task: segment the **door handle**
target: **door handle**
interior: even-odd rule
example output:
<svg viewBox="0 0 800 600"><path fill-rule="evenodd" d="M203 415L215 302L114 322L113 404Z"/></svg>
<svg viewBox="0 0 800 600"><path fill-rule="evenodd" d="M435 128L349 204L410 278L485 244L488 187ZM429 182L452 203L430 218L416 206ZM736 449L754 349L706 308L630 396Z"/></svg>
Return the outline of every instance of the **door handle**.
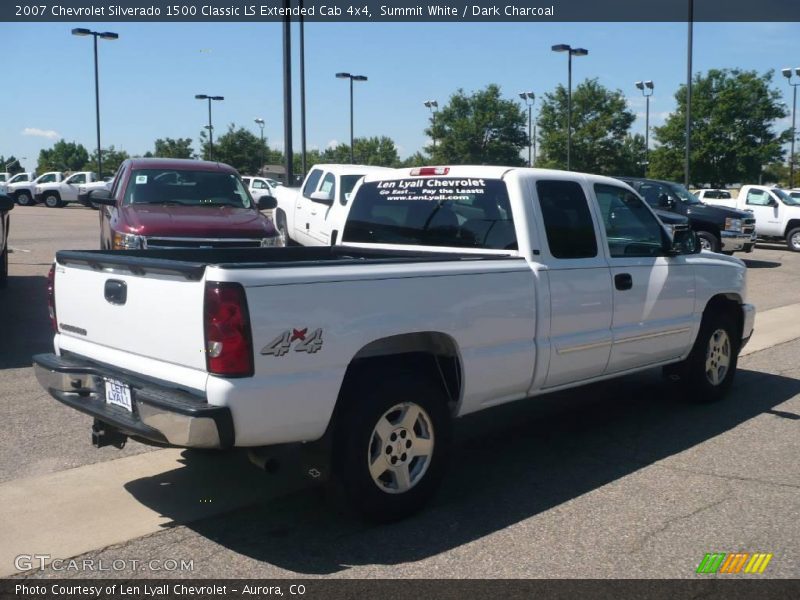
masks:
<svg viewBox="0 0 800 600"><path fill-rule="evenodd" d="M631 274L625 273L621 273L614 276L614 281L616 289L623 291L628 290L632 288L633 282Z"/></svg>

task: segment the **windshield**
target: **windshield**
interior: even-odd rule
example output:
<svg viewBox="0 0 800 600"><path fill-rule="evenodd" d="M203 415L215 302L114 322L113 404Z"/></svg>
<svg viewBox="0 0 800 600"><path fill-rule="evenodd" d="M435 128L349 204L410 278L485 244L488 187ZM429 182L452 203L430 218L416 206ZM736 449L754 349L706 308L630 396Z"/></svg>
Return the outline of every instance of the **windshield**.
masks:
<svg viewBox="0 0 800 600"><path fill-rule="evenodd" d="M793 197L781 189L773 188L771 191L780 198L780 199L785 205L794 206L800 206L800 198Z"/></svg>
<svg viewBox="0 0 800 600"><path fill-rule="evenodd" d="M138 169L131 172L123 203L128 204L171 204L189 206L227 206L239 208L250 208L252 204L251 198L239 179L235 174L213 171L178 170L172 169Z"/></svg>
<svg viewBox="0 0 800 600"><path fill-rule="evenodd" d="M680 184L670 184L672 191L678 196L680 200L688 204L702 204L698 197L693 194L684 186Z"/></svg>
<svg viewBox="0 0 800 600"><path fill-rule="evenodd" d="M354 199L343 234L343 241L351 242L513 250L518 248L506 186L501 180L484 179L436 178L413 178L366 183L362 184Z"/></svg>

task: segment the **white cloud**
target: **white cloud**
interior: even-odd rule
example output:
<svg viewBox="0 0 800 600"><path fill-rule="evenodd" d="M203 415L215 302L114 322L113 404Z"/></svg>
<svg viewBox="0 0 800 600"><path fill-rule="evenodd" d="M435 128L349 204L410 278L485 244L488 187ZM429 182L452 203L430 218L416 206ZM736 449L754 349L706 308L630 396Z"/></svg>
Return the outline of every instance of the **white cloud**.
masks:
<svg viewBox="0 0 800 600"><path fill-rule="evenodd" d="M53 130L45 130L37 128L27 127L22 130L22 135L40 137L55 139L60 137L59 133Z"/></svg>
<svg viewBox="0 0 800 600"><path fill-rule="evenodd" d="M335 139L333 139L328 142L327 147L328 148L333 149L340 145L339 141Z"/></svg>

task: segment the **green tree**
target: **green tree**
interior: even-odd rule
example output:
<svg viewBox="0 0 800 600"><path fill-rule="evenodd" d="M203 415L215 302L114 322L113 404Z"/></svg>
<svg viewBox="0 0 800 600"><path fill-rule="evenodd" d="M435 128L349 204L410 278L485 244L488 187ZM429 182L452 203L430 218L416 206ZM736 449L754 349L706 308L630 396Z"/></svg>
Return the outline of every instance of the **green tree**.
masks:
<svg viewBox="0 0 800 600"><path fill-rule="evenodd" d="M47 171L79 171L84 170L89 159L89 153L83 145L61 139L57 142L49 149L42 149L39 154L37 168L37 172L41 174Z"/></svg>
<svg viewBox="0 0 800 600"><path fill-rule="evenodd" d="M6 157L0 155L0 171L7 172L11 174L12 176L18 173L23 172L23 168L20 164L19 160L13 155Z"/></svg>
<svg viewBox="0 0 800 600"><path fill-rule="evenodd" d="M123 161L129 158L129 154L123 150L116 150L113 145L105 149L102 149L102 162L103 174L98 174L99 176L115 174ZM86 168L96 168L97 162L97 150L93 150Z"/></svg>
<svg viewBox="0 0 800 600"><path fill-rule="evenodd" d="M599 83L597 79L587 79L574 88L572 95L572 119L571 168L576 171L610 175L639 173L644 144L628 134L636 116L627 106L625 96L621 90L610 90ZM536 166L562 169L566 168L567 145L568 97L566 88L560 84L553 92L545 93L537 120L539 149Z"/></svg>
<svg viewBox="0 0 800 600"><path fill-rule="evenodd" d="M254 174L258 172L262 164L269 164L273 155L267 144L266 139L262 143L259 137L242 127L237 128L232 122L228 127L228 131L214 140L212 155L208 141L207 130L200 133L202 157L206 160L212 159L230 165L243 174Z"/></svg>
<svg viewBox="0 0 800 600"><path fill-rule="evenodd" d="M425 134L437 141L435 150L432 146L426 148L433 164L478 164L501 165L524 165L520 151L527 146L527 116L515 101L501 99L499 86L491 84L484 89L468 95L461 89L451 96L448 103L436 115L435 123L425 130Z"/></svg>
<svg viewBox="0 0 800 600"><path fill-rule="evenodd" d="M779 90L772 87L773 71L760 75L755 71L744 71L736 69L711 69L705 76L699 73L694 76L692 86L692 120L690 170L692 182L696 184L708 183L717 186L733 183L758 181L763 166L783 159L783 144L790 140L790 131L776 132L773 128L774 122L788 115ZM682 180L685 150L686 86L681 86L675 95L677 110L670 115L663 126L654 128L654 138L661 145L651 152L651 176Z"/></svg>
<svg viewBox="0 0 800 600"><path fill-rule="evenodd" d="M424 166L431 163L430 158L418 151L412 155L408 157L401 162L400 166L405 167L415 167Z"/></svg>
<svg viewBox="0 0 800 600"><path fill-rule="evenodd" d="M399 165L400 161L396 146L393 140L386 136L375 136L366 138L355 138L353 158L356 164L393 167ZM322 154L322 162L335 163L350 163L350 146L345 144L340 144L334 147L326 149Z"/></svg>
<svg viewBox="0 0 800 600"><path fill-rule="evenodd" d="M155 152L151 156L166 158L190 159L196 157L192 148L192 138L167 138L160 138L155 140L154 145Z"/></svg>

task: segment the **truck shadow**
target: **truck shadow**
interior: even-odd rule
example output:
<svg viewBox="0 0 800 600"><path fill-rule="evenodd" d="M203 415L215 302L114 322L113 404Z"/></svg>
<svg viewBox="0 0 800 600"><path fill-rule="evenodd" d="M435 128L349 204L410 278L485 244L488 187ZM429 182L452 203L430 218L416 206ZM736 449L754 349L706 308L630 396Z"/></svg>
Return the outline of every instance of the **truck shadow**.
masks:
<svg viewBox="0 0 800 600"><path fill-rule="evenodd" d="M744 262L749 269L777 268L783 265L782 263L775 261L769 261L749 259L743 259Z"/></svg>
<svg viewBox="0 0 800 600"><path fill-rule="evenodd" d="M0 290L0 369L28 367L32 364L31 358L33 354L44 352L52 352L53 340L48 312L46 291L47 279L42 276L23 276L9 275L6 289Z"/></svg>
<svg viewBox="0 0 800 600"><path fill-rule="evenodd" d="M800 392L800 380L741 369L728 400L714 405L692 405L674 397L675 391L663 383L659 373L649 372L564 393L490 409L465 418L459 423L450 470L434 502L422 513L393 525L369 525L351 514L319 487L290 491L279 478L255 506L188 524L188 528L232 551L266 564L303 574L332 574L353 565L389 565L417 561L462 546L553 508L721 434L758 415L774 411L774 407ZM189 480L209 478L202 461L191 460L180 470L129 483L125 488L139 500L178 522L185 522L181 509L158 494L146 493L178 475ZM261 486L265 482L244 479L237 486Z"/></svg>

